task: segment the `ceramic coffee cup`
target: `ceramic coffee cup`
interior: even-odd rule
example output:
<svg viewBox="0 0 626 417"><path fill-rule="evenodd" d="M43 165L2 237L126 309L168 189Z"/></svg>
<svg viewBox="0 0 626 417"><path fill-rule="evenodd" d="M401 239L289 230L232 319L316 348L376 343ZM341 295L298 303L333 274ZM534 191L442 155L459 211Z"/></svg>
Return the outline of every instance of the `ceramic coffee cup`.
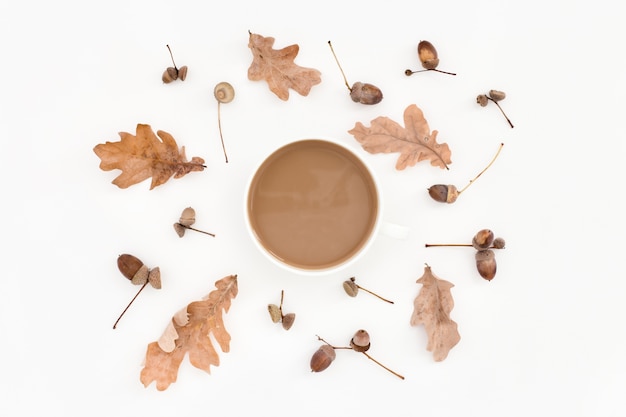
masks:
<svg viewBox="0 0 626 417"><path fill-rule="evenodd" d="M345 146L328 140L316 139L306 139L289 143L276 150L263 160L249 180L245 198L245 217L248 230L257 247L274 263L293 272L310 275L330 273L343 269L357 260L367 251L382 225L382 198L376 178L363 160ZM396 226L391 233L400 237L407 232L405 228ZM387 225L386 230L393 226Z"/></svg>

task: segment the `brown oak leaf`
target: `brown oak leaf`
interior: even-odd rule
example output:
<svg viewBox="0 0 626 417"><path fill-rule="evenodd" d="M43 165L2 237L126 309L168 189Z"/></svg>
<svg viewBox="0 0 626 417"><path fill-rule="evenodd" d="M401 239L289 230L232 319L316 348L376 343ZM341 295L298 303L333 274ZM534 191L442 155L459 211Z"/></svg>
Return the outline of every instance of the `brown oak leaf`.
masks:
<svg viewBox="0 0 626 417"><path fill-rule="evenodd" d="M421 109L413 104L406 108L404 114L404 121L406 128L404 128L394 121L387 117L379 117L371 121L371 127L367 128L361 123L357 122L354 128L347 132L353 135L366 151L373 154L378 153L400 152L395 169L402 170L423 160L430 160L431 165L447 169L451 161L451 151L446 143L438 144L437 139L438 130L431 131Z"/></svg>
<svg viewBox="0 0 626 417"><path fill-rule="evenodd" d="M295 64L294 60L299 51L299 45L295 44L278 50L272 48L275 40L273 37L266 37L256 34L250 33L248 45L253 55L253 60L248 70L248 79L253 81L266 80L271 91L281 99L286 101L289 97L289 87L303 96L307 96L313 86L321 82L321 73L315 69L302 67Z"/></svg>
<svg viewBox="0 0 626 417"><path fill-rule="evenodd" d="M94 151L101 160L100 168L105 171L119 169L123 172L111 182L123 189L152 177L151 189L168 181L170 177L179 178L193 171L201 171L205 168L203 159L199 157L193 157L191 161L187 161L184 146L180 150L174 138L169 133L159 130L155 136L150 126L145 124L138 124L136 130L136 136L126 132L119 132L121 140L117 142L108 142L94 146Z"/></svg>
<svg viewBox="0 0 626 417"><path fill-rule="evenodd" d="M454 302L450 290L454 285L448 281L440 279L432 273L431 268L427 265L421 278L416 281L423 285L414 301L414 309L410 322L412 326L424 325L428 338L427 350L433 352L434 361L442 361L447 357L449 352L460 340L460 335L457 329L457 323L450 318L450 313L454 306Z"/></svg>
<svg viewBox="0 0 626 417"><path fill-rule="evenodd" d="M225 353L229 351L231 338L224 325L222 311L228 312L232 301L238 293L237 275L230 275L219 280L214 284L217 288L202 300L193 302L173 316L171 321L160 339L148 345L144 367L141 372L140 379L145 387L156 381L157 390L162 391L168 388L170 384L176 382L179 366L188 352L191 365L210 373L210 365L219 366L219 356L213 345L209 336L212 335L219 345L221 349Z"/></svg>

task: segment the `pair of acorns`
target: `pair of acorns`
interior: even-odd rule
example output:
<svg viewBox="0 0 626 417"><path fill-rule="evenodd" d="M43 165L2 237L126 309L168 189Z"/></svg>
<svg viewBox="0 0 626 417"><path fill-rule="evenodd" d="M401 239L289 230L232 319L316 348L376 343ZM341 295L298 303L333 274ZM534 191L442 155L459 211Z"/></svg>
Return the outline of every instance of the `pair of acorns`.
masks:
<svg viewBox="0 0 626 417"><path fill-rule="evenodd" d="M502 237L495 238L494 233L489 229L480 229L473 238L471 244L425 244L425 247L460 246L471 246L477 250L475 257L477 270L483 279L490 281L495 277L497 269L495 254L492 249L504 249L505 245L505 241Z"/></svg>
<svg viewBox="0 0 626 417"><path fill-rule="evenodd" d="M356 352L362 353L368 358L389 372L402 379L404 379L404 377L385 366L366 353L370 348L371 345L369 333L363 329L359 329L354 335L350 341L350 346L343 347L339 347L331 345L319 336L317 336L320 341L325 343L317 349L310 360L310 367L312 372L321 372L328 368L332 362L336 359L336 354L335 350L340 349L352 350Z"/></svg>

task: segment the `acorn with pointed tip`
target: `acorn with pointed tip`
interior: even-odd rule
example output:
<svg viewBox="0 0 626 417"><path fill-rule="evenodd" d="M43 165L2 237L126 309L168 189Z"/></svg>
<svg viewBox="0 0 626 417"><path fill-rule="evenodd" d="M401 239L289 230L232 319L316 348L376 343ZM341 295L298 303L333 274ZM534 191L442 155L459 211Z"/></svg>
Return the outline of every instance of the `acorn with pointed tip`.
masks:
<svg viewBox="0 0 626 417"><path fill-rule="evenodd" d="M323 371L329 367L336 357L336 353L334 348L328 344L324 344L317 349L311 358L310 363L310 367L312 372L319 372Z"/></svg>
<svg viewBox="0 0 626 417"><path fill-rule="evenodd" d="M118 323L130 306L147 285L149 283L154 289L161 289L161 283L160 268L157 267L150 269L140 260L133 255L127 254L123 254L118 256L117 262L118 268L124 277L128 279L135 285L141 285L141 287L134 297L120 315L114 324L112 329L116 328Z"/></svg>
<svg viewBox="0 0 626 417"><path fill-rule="evenodd" d="M454 73L448 72L437 69L437 67L439 64L439 60L437 51L433 44L425 40L423 40L418 43L417 49L418 57L423 68L423 70L413 70L409 69L405 70L405 75L410 76L415 73L427 71L434 71L439 72L450 75L457 75Z"/></svg>

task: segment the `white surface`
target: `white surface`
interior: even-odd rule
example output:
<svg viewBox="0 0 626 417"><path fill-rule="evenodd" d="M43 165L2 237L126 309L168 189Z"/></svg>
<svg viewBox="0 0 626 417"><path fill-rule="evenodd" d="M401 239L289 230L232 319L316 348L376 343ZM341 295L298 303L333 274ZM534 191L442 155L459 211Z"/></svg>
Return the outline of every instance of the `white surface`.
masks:
<svg viewBox="0 0 626 417"><path fill-rule="evenodd" d="M2 112L3 267L0 284L0 414L4 416L51 415L82 416L197 415L336 416L340 415L623 416L626 364L623 255L624 105L623 4L614 1L440 2L153 2L108 1L97 4L63 0L55 2L3 2L0 12L3 63ZM297 277L281 270L260 255L247 235L240 209L246 180L259 157L293 139L330 136L364 156L377 172L385 192L387 220L412 227L406 241L380 237L365 258L344 273L322 278ZM161 393L138 382L147 343L157 339L176 310L212 291L215 280L238 273L240 292L224 320L233 342L209 376L183 361L177 382ZM133 132L138 122L172 133L189 155L205 157L208 168L149 191L149 181L122 191L110 183L118 173L100 171L93 146L118 139L118 131ZM400 122L409 103L421 107L430 125L451 148L453 163L447 173L423 163L400 172L394 170L396 155L367 155L347 132L358 120L366 124L381 114ZM276 49L298 42L301 48L295 63L322 71L322 81L306 98L292 92L289 102L279 101L263 82L247 81L249 31L276 38ZM453 317L463 338L443 363L433 363L423 329L408 326L424 263L455 285ZM316 334L337 345L346 344L359 327L372 334L371 355L406 377L404 382L353 352L338 352L336 363L322 373L310 374L307 362L319 345ZM490 284L478 278L470 248L424 248L425 243L468 241L483 226L506 238L507 248L497 253L498 274ZM163 290L145 289L114 331L110 327L136 291L116 269L118 254L133 253L148 265L162 268ZM501 141L506 144L497 162L451 206L431 202L425 189L436 182L464 186L491 158ZM386 98L370 108L351 102L326 41L331 40L350 82L363 81L380 86ZM441 69L459 73L454 77L430 72L406 78L404 69L417 67L416 44L426 38L438 48ZM234 101L222 107L222 121L230 163L225 165L219 141L213 85L226 79L238 90ZM217 234L216 239L192 232L179 240L171 226L187 205L197 209L197 227ZM285 311L298 314L289 333L270 321L265 305L278 302L285 289ZM189 66L187 81L163 86L159 76L170 63L165 44L170 43L178 66ZM511 130L495 106L479 107L474 98L492 88L508 93L502 105L516 127ZM391 306L364 293L353 299L344 294L340 283L353 274L361 285L395 301Z"/></svg>

